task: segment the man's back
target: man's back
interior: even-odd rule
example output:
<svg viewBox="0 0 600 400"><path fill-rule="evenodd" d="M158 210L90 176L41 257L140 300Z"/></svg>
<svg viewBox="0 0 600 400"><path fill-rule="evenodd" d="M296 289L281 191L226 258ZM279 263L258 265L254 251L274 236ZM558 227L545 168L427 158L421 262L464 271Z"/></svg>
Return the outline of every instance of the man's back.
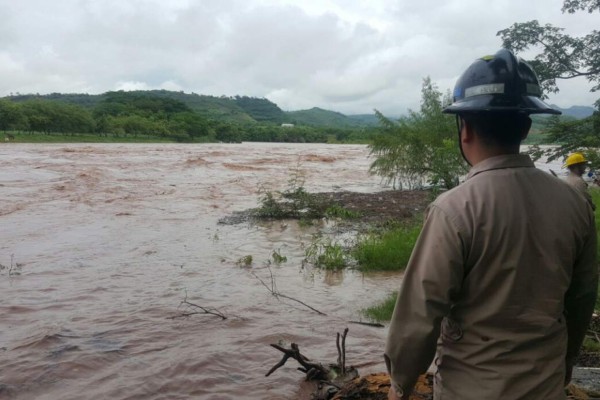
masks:
<svg viewBox="0 0 600 400"><path fill-rule="evenodd" d="M490 158L473 168L464 184L440 197L432 206L447 215L454 225L462 241L464 262L463 281L454 299L449 318L443 321L439 352L436 362L439 368L437 398L461 399L506 398L564 399L563 383L567 328L564 316L564 298L570 285L574 267L595 265L595 230L592 212L582 198L557 179L534 168L528 157L513 155ZM575 272L588 275L588 283L595 274L592 270ZM465 394L465 388L472 388L473 398Z"/></svg>

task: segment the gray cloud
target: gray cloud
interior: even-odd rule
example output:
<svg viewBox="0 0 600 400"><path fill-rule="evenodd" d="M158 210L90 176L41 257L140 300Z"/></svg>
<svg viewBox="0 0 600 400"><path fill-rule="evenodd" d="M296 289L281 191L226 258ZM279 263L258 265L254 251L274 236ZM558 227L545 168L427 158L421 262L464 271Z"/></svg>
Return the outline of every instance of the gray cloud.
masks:
<svg viewBox="0 0 600 400"><path fill-rule="evenodd" d="M569 34L586 34L595 28L597 15L561 14L561 0L499 0L491 3L472 0L370 1L217 0L135 1L52 0L0 0L0 13L3 17L0 32L0 95L15 93L83 92L100 93L108 90L161 88L215 95L248 95L269 98L288 111L316 106L348 113L369 113L376 108L387 114L399 115L409 108L418 108L422 78L430 75L442 91L451 88L459 75L476 57L497 51L501 43L495 32L516 23L535 19L567 28ZM561 83L561 93L549 99L561 106L590 104L598 97L588 92L590 85L583 80Z"/></svg>

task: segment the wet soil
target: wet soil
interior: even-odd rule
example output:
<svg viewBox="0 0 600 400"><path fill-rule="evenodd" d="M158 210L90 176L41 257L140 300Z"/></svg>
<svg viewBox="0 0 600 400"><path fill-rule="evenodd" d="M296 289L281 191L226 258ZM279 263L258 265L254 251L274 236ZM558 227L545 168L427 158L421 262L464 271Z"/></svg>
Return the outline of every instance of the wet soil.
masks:
<svg viewBox="0 0 600 400"><path fill-rule="evenodd" d="M324 210L333 205L337 205L347 210L358 213L361 217L338 221L338 228L356 229L361 231L379 227L389 226L390 224L410 221L414 218L422 215L427 206L435 198L430 190L412 190L408 191L388 190L372 193L368 193L344 191L311 193L314 203L319 204ZM255 217L254 209L235 212L219 220L219 224L232 225L250 221Z"/></svg>
<svg viewBox="0 0 600 400"><path fill-rule="evenodd" d="M344 191L342 192L335 192L319 193L315 194L316 198L330 204L337 204L350 211L359 212L361 216L359 219L360 223L366 223L375 226L381 226L387 224L391 221L395 221L400 222L408 220L423 213L428 204L434 199L431 191L425 190L418 190L406 191L392 190L373 193L360 193Z"/></svg>

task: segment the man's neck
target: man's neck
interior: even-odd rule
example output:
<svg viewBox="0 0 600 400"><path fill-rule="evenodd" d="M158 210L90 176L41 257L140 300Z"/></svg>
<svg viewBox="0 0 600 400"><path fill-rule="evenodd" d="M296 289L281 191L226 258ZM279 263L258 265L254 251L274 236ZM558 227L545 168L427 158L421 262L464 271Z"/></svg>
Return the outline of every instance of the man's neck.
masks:
<svg viewBox="0 0 600 400"><path fill-rule="evenodd" d="M520 145L515 146L505 147L501 147L493 146L495 147L479 146L478 149L474 153L469 161L471 162L473 166L489 158L504 155L518 155L520 152Z"/></svg>

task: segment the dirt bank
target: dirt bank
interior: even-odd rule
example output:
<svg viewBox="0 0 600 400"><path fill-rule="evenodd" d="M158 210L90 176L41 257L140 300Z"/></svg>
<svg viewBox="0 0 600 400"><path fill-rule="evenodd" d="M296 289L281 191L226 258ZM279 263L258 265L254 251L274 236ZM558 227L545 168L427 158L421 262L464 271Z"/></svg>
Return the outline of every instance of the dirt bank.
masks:
<svg viewBox="0 0 600 400"><path fill-rule="evenodd" d="M376 225L381 225L393 220L397 221L401 221L409 219L423 212L429 203L433 200L433 196L431 192L426 190L398 191L388 191L373 193L341 192L335 192L317 193L314 195L325 203L332 204L337 204L348 210L361 213L360 222Z"/></svg>

